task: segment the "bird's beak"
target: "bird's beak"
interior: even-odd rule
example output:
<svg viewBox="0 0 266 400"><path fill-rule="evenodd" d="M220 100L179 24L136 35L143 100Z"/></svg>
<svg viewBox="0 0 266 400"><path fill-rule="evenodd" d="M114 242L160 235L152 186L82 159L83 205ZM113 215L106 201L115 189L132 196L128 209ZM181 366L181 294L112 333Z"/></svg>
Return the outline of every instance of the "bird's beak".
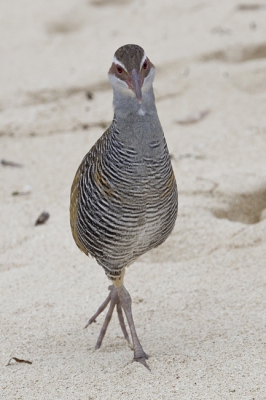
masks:
<svg viewBox="0 0 266 400"><path fill-rule="evenodd" d="M141 90L142 82L140 75L134 68L131 73L131 81L132 89L134 92L139 103L141 104L142 100L142 94Z"/></svg>

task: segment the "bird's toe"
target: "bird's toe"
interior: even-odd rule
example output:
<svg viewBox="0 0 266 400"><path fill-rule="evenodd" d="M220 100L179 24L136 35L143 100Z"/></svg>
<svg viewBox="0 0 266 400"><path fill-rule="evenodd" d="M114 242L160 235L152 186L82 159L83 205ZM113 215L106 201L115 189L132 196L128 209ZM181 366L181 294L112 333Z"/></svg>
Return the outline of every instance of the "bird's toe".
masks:
<svg viewBox="0 0 266 400"><path fill-rule="evenodd" d="M144 352L143 356L139 357L134 357L133 361L139 362L140 363L150 371L151 371L149 365L147 364L146 359L148 359L148 357Z"/></svg>

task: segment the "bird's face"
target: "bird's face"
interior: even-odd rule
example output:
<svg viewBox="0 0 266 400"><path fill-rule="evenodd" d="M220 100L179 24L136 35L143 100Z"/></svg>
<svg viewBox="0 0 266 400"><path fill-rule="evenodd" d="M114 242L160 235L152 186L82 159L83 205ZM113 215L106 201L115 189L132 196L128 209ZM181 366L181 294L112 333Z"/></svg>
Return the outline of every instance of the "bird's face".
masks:
<svg viewBox="0 0 266 400"><path fill-rule="evenodd" d="M108 74L110 82L115 89L121 92L125 95L132 97L132 95L136 97L140 104L142 101L142 92L149 89L152 85L155 73L154 65L150 61L142 48L136 45L125 45L118 49L115 54L111 67Z"/></svg>

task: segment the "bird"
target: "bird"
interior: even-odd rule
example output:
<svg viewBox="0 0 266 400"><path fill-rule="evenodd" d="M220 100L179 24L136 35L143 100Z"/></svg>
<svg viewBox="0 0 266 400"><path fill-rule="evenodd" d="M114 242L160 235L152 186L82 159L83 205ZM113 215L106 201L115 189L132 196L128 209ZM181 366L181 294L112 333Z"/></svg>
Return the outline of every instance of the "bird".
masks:
<svg viewBox="0 0 266 400"><path fill-rule="evenodd" d="M178 211L178 197L177 186L166 141L156 108L153 87L153 82L155 75L155 67L146 55L143 48L135 44L125 44L115 52L108 75L113 91L113 103L114 115L111 125L96 142L83 159L75 175L71 189L70 200L70 223L73 237L79 249L88 256L92 256L103 269L111 283L108 296L96 312L89 320L85 327L89 326L109 304L109 308L94 349L100 348L115 307L124 337L130 344L129 337L124 318L125 314L131 335L134 353L133 361L137 361L149 369L147 362L148 356L144 351L136 332L132 311L132 299L124 284L125 269L143 254L163 243L174 229Z"/></svg>

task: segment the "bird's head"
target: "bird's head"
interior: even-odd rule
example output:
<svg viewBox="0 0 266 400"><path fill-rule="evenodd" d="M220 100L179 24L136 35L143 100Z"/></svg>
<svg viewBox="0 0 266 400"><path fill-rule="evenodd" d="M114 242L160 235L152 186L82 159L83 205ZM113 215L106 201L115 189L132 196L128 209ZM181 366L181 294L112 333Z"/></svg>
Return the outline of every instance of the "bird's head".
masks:
<svg viewBox="0 0 266 400"><path fill-rule="evenodd" d="M142 101L142 93L149 90L151 88L155 73L155 68L146 55L144 51L139 45L129 44L121 47L115 52L112 65L111 66L108 73L110 82L114 89L130 97L135 96L140 104Z"/></svg>

